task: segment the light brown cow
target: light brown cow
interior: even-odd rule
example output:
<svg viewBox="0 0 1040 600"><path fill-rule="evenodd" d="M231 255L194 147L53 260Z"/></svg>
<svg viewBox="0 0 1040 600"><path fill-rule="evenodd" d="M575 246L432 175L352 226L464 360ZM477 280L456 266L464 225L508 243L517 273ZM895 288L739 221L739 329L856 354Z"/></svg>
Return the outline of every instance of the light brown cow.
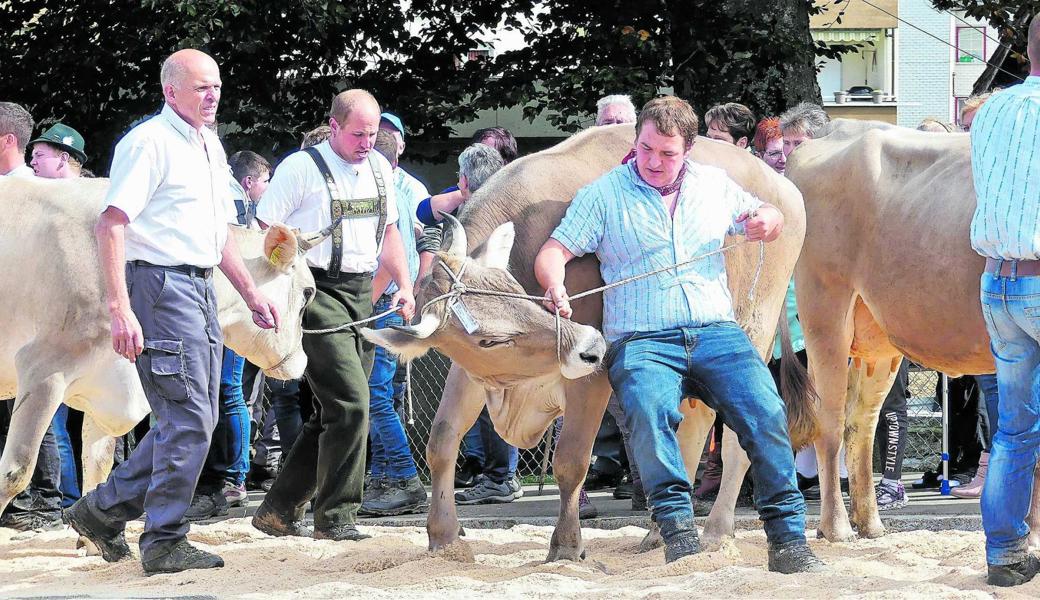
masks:
<svg viewBox="0 0 1040 600"><path fill-rule="evenodd" d="M818 138L802 145L790 157L786 172L805 197L807 232L796 275L799 314L805 337L810 370L822 402L820 413L821 436L817 443L822 501L820 533L833 542L855 537L839 490L837 460L843 437L847 453L853 525L864 538L884 534L872 485L872 449L879 411L903 355L923 366L952 375L993 373L994 365L979 299L984 260L970 247L969 228L976 204L971 169L969 135L928 133L876 123L836 120ZM1040 530L1033 521L1034 536Z"/></svg>
<svg viewBox="0 0 1040 600"><path fill-rule="evenodd" d="M61 402L85 412L83 434L84 489L89 490L103 480L112 466L113 436L123 435L150 412L135 367L112 351L109 320L93 231L109 183L104 179L28 180L0 176L0 197L6 213L0 223L0 287L6 306L0 317L0 398L16 397L10 431L0 462L0 510L29 483L44 433ZM301 244L315 244L321 235L298 237L286 227L278 224L265 233L238 227L231 230L248 270L259 288L274 301L283 319L280 331L261 330L253 323L249 309L218 270L214 283L220 321L227 345L273 376L283 378L301 377L307 362L302 349L302 310L314 292L313 278L297 251Z"/></svg>
<svg viewBox="0 0 1040 600"><path fill-rule="evenodd" d="M593 441L611 390L601 364L605 346L598 330L601 323L602 297L591 296L573 303L575 322L563 321L562 352L558 363L554 318L533 301L466 294L463 301L481 327L470 336L443 303L428 306L419 325L398 330L362 331L368 338L409 360L435 347L453 360L429 440L427 456L433 476L432 502L427 526L432 550L458 541L459 527L452 493L454 468L460 441L486 403L497 432L510 444L532 448L555 417L567 413L554 460L554 473L560 485L561 509L547 559L576 559L584 554L577 511L578 493L588 467ZM542 295L533 273L534 256L558 223L578 189L615 167L631 148L635 135L631 124L591 129L543 152L515 161L491 178L464 207L460 226L454 228L452 248L439 258L455 272L466 265L463 281L467 287ZM753 303L747 297L759 257L758 245L744 245L726 255L727 269L737 317L763 356L770 352L788 283L802 243L805 220L800 196L794 186L751 155L730 145L699 137L691 153L694 160L723 168L746 189L783 210L787 226L779 240L765 247L763 268ZM705 538L716 538L733 532L733 507L749 461L729 431L724 439L726 479L705 530ZM679 434L688 471L695 469L714 413L701 403L686 404ZM574 293L602 285L594 255L574 260L567 268L566 288ZM803 392L794 402L788 393L789 419L799 424L797 438L813 434L812 403ZM436 264L431 279L424 283L421 302L449 291L453 283L446 271Z"/></svg>

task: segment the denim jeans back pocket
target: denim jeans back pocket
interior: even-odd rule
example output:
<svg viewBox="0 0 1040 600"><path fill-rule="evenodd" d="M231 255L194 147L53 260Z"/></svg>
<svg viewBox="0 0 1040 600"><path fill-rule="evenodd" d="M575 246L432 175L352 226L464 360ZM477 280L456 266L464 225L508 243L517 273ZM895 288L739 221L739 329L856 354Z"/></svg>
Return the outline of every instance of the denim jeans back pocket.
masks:
<svg viewBox="0 0 1040 600"><path fill-rule="evenodd" d="M164 400L181 403L191 398L188 384L186 360L182 340L146 340L144 344L152 383L157 394Z"/></svg>

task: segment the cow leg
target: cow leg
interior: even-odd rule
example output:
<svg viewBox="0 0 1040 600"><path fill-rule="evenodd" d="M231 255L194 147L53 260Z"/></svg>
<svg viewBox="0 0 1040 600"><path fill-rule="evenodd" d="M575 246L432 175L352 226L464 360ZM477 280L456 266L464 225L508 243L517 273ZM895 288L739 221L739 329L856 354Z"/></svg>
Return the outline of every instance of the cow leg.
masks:
<svg viewBox="0 0 1040 600"><path fill-rule="evenodd" d="M714 548L720 545L723 538L734 537L735 508L742 485L751 462L740 445L735 433L727 426L723 431L722 447L723 467L723 474L719 492L704 527L703 540L705 548Z"/></svg>
<svg viewBox="0 0 1040 600"><path fill-rule="evenodd" d="M82 428L82 436L83 494L85 495L106 480L113 467L115 450L117 438L111 436L101 429L90 415L85 413Z"/></svg>
<svg viewBox="0 0 1040 600"><path fill-rule="evenodd" d="M885 531L879 515L873 484L872 458L875 434L881 407L898 371L900 356L878 359L874 365L865 362L850 374L850 380L855 379L855 384L850 381L847 405L847 418L844 436L847 464L850 478L851 520L860 537L875 538L884 535ZM858 394L852 394L854 388ZM891 369L894 362L896 369Z"/></svg>
<svg viewBox="0 0 1040 600"><path fill-rule="evenodd" d="M115 450L117 438L110 436L98 426L93 417L88 414L84 414L82 429L82 443L81 460L83 467L82 492L84 496L106 480L113 467ZM81 535L77 542L77 548L84 548L88 556L100 555L99 551L94 544Z"/></svg>
<svg viewBox="0 0 1040 600"><path fill-rule="evenodd" d="M565 398L565 414L562 431L554 455L553 470L560 492L560 513L550 544L547 561L566 560L580 560L584 555L578 512L579 493L588 471L593 444L612 390L604 372L582 380L564 382Z"/></svg>
<svg viewBox="0 0 1040 600"><path fill-rule="evenodd" d="M23 369L19 369L19 381L30 383L20 390L14 402L10 428L3 454L0 458L0 513L4 510L13 498L28 486L35 468L42 439L62 399L66 387L64 374L52 373L39 379L33 377L34 373L25 373Z"/></svg>
<svg viewBox="0 0 1040 600"><path fill-rule="evenodd" d="M433 421L426 453L432 481L431 501L427 525L430 550L438 550L459 541L459 526L454 496L454 475L457 456L462 438L479 416L485 397L483 388L471 381L461 368L453 363L446 378L439 407Z"/></svg>
<svg viewBox="0 0 1040 600"><path fill-rule="evenodd" d="M812 290L811 294L799 293L799 315L805 337L809 371L821 400L818 415L820 435L815 444L821 489L821 513L818 534L833 542L855 540L841 493L839 481L839 457L846 417L846 400L849 382L848 358L851 350L854 330L853 315L853 294L851 290L828 288L828 283L812 276L804 277L800 265L795 275L797 290Z"/></svg>

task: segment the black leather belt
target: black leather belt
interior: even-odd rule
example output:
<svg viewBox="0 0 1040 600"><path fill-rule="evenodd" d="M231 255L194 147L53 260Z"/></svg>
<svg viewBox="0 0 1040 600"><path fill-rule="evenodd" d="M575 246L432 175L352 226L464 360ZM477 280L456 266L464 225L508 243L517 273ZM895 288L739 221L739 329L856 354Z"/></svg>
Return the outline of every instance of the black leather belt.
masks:
<svg viewBox="0 0 1040 600"><path fill-rule="evenodd" d="M330 276L328 270L315 267L309 267L315 278L334 279L348 279L365 278L363 277L371 278L372 274L367 272L363 273L358 273L340 272L338 276Z"/></svg>
<svg viewBox="0 0 1040 600"><path fill-rule="evenodd" d="M146 267L163 269L175 271L194 277L199 277L208 279L212 276L213 268L203 268L190 265L174 265L170 266L164 265L158 265L141 260L129 261L136 266L141 267Z"/></svg>

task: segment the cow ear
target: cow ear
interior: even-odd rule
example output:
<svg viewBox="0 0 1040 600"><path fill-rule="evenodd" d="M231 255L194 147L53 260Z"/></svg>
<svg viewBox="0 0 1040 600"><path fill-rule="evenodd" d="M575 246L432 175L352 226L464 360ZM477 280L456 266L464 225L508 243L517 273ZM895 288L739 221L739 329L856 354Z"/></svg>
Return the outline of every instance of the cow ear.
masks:
<svg viewBox="0 0 1040 600"><path fill-rule="evenodd" d="M425 354L433 346L425 339L416 337L395 329L387 328L375 330L368 328L361 328L360 331L363 337L370 342L383 348L407 362L420 357Z"/></svg>
<svg viewBox="0 0 1040 600"><path fill-rule="evenodd" d="M484 253L475 260L482 266L507 270L511 251L515 240L515 230L514 225L511 221L498 226L492 233L485 244Z"/></svg>
<svg viewBox="0 0 1040 600"><path fill-rule="evenodd" d="M293 231L283 224L274 224L266 231L264 242L264 253L271 265L278 271L287 272L292 265L298 253L299 248L297 238Z"/></svg>

